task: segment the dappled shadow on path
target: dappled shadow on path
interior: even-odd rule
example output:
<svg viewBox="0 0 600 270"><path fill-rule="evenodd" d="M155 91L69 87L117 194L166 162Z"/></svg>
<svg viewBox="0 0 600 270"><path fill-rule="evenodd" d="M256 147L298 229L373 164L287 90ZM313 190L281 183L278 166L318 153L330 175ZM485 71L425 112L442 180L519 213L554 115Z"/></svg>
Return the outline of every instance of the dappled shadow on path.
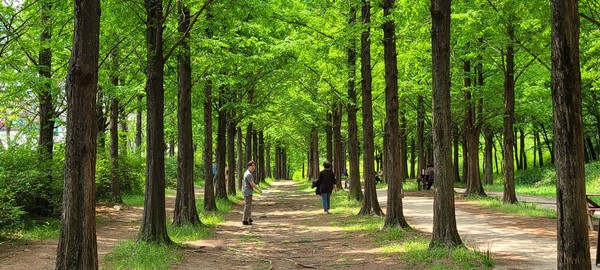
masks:
<svg viewBox="0 0 600 270"><path fill-rule="evenodd" d="M383 254L367 235L351 232L342 231L339 227L331 226L330 223L349 217L335 214L323 215L320 201L320 197L295 191L296 185L290 181L277 181L266 193L255 197L253 216L255 225L245 226L241 223L241 205L236 205L233 212L226 215L227 222L217 227L215 236L210 239L188 242L185 262L172 268L175 269L293 269L305 267L309 268L332 269L403 269L397 254Z"/></svg>

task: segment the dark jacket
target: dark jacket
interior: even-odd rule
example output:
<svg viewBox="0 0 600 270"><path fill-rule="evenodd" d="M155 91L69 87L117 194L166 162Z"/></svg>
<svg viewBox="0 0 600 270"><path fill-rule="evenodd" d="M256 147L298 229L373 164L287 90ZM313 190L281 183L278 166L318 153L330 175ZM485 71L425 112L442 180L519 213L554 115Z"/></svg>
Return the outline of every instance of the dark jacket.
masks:
<svg viewBox="0 0 600 270"><path fill-rule="evenodd" d="M318 194L325 193L332 193L333 189L333 185L336 184L336 178L334 172L330 169L325 169L321 171L320 170L319 176L315 184L317 188L318 192Z"/></svg>

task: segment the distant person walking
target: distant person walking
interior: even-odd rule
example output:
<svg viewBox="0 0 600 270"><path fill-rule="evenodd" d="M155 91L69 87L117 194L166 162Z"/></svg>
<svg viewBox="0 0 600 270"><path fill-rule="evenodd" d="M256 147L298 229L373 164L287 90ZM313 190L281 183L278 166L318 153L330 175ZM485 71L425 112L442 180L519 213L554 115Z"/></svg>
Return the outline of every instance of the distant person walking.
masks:
<svg viewBox="0 0 600 270"><path fill-rule="evenodd" d="M426 171L425 171L427 183L427 190L431 190L430 189L434 182L434 178L435 176L433 163L429 163L431 164L428 164Z"/></svg>
<svg viewBox="0 0 600 270"><path fill-rule="evenodd" d="M314 185L317 187L317 194L321 195L324 212L324 214L329 214L330 204L330 199L332 191L337 189L336 182L335 174L331 169L331 162L325 161L323 164L324 168L319 174L318 178Z"/></svg>
<svg viewBox="0 0 600 270"><path fill-rule="evenodd" d="M242 225L252 225L253 221L252 214L253 190L255 189L262 193L262 190L254 183L254 179L253 175L256 166L254 161L249 161L247 164L247 169L243 176L242 187L242 194L244 197L244 203L243 220Z"/></svg>

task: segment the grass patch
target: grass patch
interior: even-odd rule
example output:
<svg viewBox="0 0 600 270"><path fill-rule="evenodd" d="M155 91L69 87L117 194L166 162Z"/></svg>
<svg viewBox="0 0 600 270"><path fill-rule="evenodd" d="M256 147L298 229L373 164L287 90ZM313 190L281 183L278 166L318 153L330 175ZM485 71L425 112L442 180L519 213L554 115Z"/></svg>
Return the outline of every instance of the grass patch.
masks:
<svg viewBox="0 0 600 270"><path fill-rule="evenodd" d="M60 219L53 217L46 218L34 218L26 219L20 227L3 228L0 231L0 239L6 238L7 239L33 240L42 239L49 239L58 238L60 234L60 229L61 223Z"/></svg>
<svg viewBox="0 0 600 270"><path fill-rule="evenodd" d="M128 241L121 242L116 245L113 251L105 256L103 263L103 268L108 269L168 269L170 265L181 262L183 258L176 245L163 245L148 243L141 241L134 243L132 239Z"/></svg>
<svg viewBox="0 0 600 270"><path fill-rule="evenodd" d="M556 211L551 209L544 208L534 203L522 202L515 204L506 204L502 203L501 199L490 197L469 196L464 198L468 201L473 201L479 204L502 212L515 214L527 216L536 217L556 218Z"/></svg>
<svg viewBox="0 0 600 270"><path fill-rule="evenodd" d="M386 252L395 253L399 253L401 258L409 263L410 268L421 269L437 269L441 270L454 269L491 269L495 263L488 252L481 252L468 249L464 247L450 248L437 248L429 249L429 244L430 240L422 236L416 236L399 243L393 243L385 247Z"/></svg>
<svg viewBox="0 0 600 270"><path fill-rule="evenodd" d="M145 198L144 194L127 194L122 197L123 202L125 205L134 206L144 206L144 200Z"/></svg>

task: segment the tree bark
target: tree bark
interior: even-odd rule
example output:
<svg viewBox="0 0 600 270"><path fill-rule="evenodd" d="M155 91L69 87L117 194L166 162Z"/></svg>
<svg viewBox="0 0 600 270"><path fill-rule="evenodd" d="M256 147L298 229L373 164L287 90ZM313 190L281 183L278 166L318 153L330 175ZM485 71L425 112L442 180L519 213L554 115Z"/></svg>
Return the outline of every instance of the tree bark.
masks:
<svg viewBox="0 0 600 270"><path fill-rule="evenodd" d="M143 96L141 95L137 95L137 100L139 108L136 113L136 124L135 141L136 149L140 149L142 144L142 102Z"/></svg>
<svg viewBox="0 0 600 270"><path fill-rule="evenodd" d="M465 109L464 134L466 142L467 157L466 168L467 168L466 179L467 186L463 195L466 196L475 195L482 196L486 196L480 179L479 158L479 154L480 124L476 120L476 110L473 102L470 76L471 76L470 60L464 61L463 70L465 74L464 81L464 88L463 92L466 106Z"/></svg>
<svg viewBox="0 0 600 270"><path fill-rule="evenodd" d="M184 41L180 44L178 59L178 132L178 146L177 157L178 161L177 180L177 187L173 219L173 225L177 226L190 225L194 226L201 224L196 207L195 191L193 178L194 156L192 133L192 73L190 53L190 48L185 37ZM189 8L182 3L182 1L178 1L179 17L179 25L178 29L179 33L183 35L189 27L190 21L190 15Z"/></svg>
<svg viewBox="0 0 600 270"><path fill-rule="evenodd" d="M399 106L398 101L398 79L397 60L395 36L395 24L393 20L389 19L383 24L384 40L383 38L385 68L385 80L386 120L384 136L384 158L386 174L386 181L388 185L388 190L387 211L384 223L384 228L389 228L398 227L405 228L409 227L403 213L402 198L402 183L404 172L404 166L402 166L403 156L403 150L400 137L400 129L398 113ZM383 5L385 17L389 17L395 5L395 0L384 0Z"/></svg>
<svg viewBox="0 0 600 270"><path fill-rule="evenodd" d="M434 156L436 188L434 195L433 218L433 228L432 237L429 247L433 248L438 246L449 247L462 246L462 242L458 233L456 225L454 194L452 176L451 138L450 85L450 0L431 0L432 28L432 69L433 87L432 112Z"/></svg>
<svg viewBox="0 0 600 270"><path fill-rule="evenodd" d="M349 190L349 197L355 200L359 201L363 199L363 195L361 187L359 164L359 152L357 118L357 97L355 80L356 78L356 42L354 38L350 38L349 43L350 45L347 49L348 81L348 96L349 100L348 107L348 148L349 170L350 185ZM351 4L348 23L349 27L354 27L356 23L356 10L355 5Z"/></svg>
<svg viewBox="0 0 600 270"><path fill-rule="evenodd" d="M225 169L227 153L226 144L226 128L227 124L226 113L224 107L225 91L225 87L221 86L219 89L218 106L218 118L217 135L216 158L216 176L214 177L215 181L215 195L216 199L227 199L227 194L225 178Z"/></svg>
<svg viewBox="0 0 600 270"><path fill-rule="evenodd" d="M98 269L98 256L97 251L95 209L96 204L95 187L95 177L97 126L95 115L95 110L98 81L99 36L100 28L100 0L75 0L74 23L74 37L66 83L67 103L67 127L64 182L61 222L61 229L57 251L56 264L55 269Z"/></svg>
<svg viewBox="0 0 600 270"><path fill-rule="evenodd" d="M332 118L333 126L333 139L334 143L333 148L333 169L336 176L337 187L343 189L344 187L342 180L343 173L345 166L343 155L344 150L343 145L341 130L342 120L342 106L340 102L335 102L333 108L333 114Z"/></svg>
<svg viewBox="0 0 600 270"><path fill-rule="evenodd" d="M426 168L426 160L424 130L425 106L424 102L424 98L422 95L418 95L417 118L417 133L418 155L418 173L419 181L424 181L423 175ZM421 186L418 182L418 190L421 190Z"/></svg>
<svg viewBox="0 0 600 270"><path fill-rule="evenodd" d="M333 159L333 122L333 117L332 112L327 111L327 115L326 134L326 160L331 162Z"/></svg>
<svg viewBox="0 0 600 270"><path fill-rule="evenodd" d="M123 203L121 196L119 173L119 125L118 127L119 119L119 101L114 95L111 99L110 108L110 127L109 125L110 133L110 158L111 182L112 200L117 203ZM119 55L119 50L116 48L111 54L112 62L110 80L113 86L119 86L119 69L120 62Z"/></svg>
<svg viewBox="0 0 600 270"><path fill-rule="evenodd" d="M235 196L236 194L236 160L235 156L236 156L235 150L236 124L234 117L231 115L229 115L227 123L227 172L226 176L227 184L227 194Z"/></svg>
<svg viewBox="0 0 600 270"><path fill-rule="evenodd" d="M506 27L509 43L506 50L506 58L504 80L504 125L503 130L504 140L503 144L504 183L503 202L513 204L518 202L515 189L513 152L514 138L513 128L514 118L514 106L515 102L514 83L514 52L513 48L514 30L512 23L508 23Z"/></svg>
<svg viewBox="0 0 600 270"><path fill-rule="evenodd" d="M146 157L146 182L144 208L140 231L138 235L138 240L162 244L172 244L168 235L166 225L165 198L165 159L164 120L164 72L163 39L163 13L161 0L146 0L145 5L147 13L147 67L146 72L147 80L146 84L147 100L147 134Z"/></svg>
<svg viewBox="0 0 600 270"><path fill-rule="evenodd" d="M370 37L371 8L369 0L362 0L362 24L367 27L361 34L361 66L362 82L361 80L362 94L363 142L363 168L365 187L365 196L359 215L375 214L382 217L383 213L379 205L376 192L375 182L374 159L374 153L375 149L374 144L373 118L372 109L372 87Z"/></svg>
<svg viewBox="0 0 600 270"><path fill-rule="evenodd" d="M578 0L551 0L552 18L552 87L554 130L556 162L557 194L557 245L558 249L557 262L557 269L591 269L591 260L589 250L589 238L587 226L585 172L583 152L584 145L583 136L580 63L579 58L579 31Z"/></svg>
<svg viewBox="0 0 600 270"><path fill-rule="evenodd" d="M243 172L244 164L243 158L242 141L242 136L243 138L241 127L238 126L236 129L236 133L237 155L237 189L241 191L242 185L243 176L244 170Z"/></svg>
<svg viewBox="0 0 600 270"><path fill-rule="evenodd" d="M258 163L261 164L259 168L260 169L258 172L259 178L261 182L265 180L265 159L264 138L264 134L262 129L257 132L258 140Z"/></svg>
<svg viewBox="0 0 600 270"><path fill-rule="evenodd" d="M54 132L54 125L55 111L53 103L52 86L51 82L52 76L52 52L51 48L52 32L52 21L51 16L53 7L51 1L44 1L41 12L41 16L42 32L40 37L41 49L39 54L38 69L39 76L44 80L38 93L39 105L40 131L38 145L38 152L41 166L48 186L52 186L52 167L50 163L53 159L53 148L54 142L53 138Z"/></svg>
<svg viewBox="0 0 600 270"><path fill-rule="evenodd" d="M486 126L484 129L484 138L485 142L484 155L484 172L485 184L489 185L493 185L493 168L492 164L493 152L492 153L494 143L493 138L493 132L490 126Z"/></svg>
<svg viewBox="0 0 600 270"><path fill-rule="evenodd" d="M204 146L203 157L205 182L204 191L204 211L217 211L214 189L212 166L213 162L213 148L212 135L213 131L212 124L212 81L207 79L204 89L204 105L203 103L204 111ZM212 33L207 36L211 37ZM210 29L206 31L210 33Z"/></svg>

